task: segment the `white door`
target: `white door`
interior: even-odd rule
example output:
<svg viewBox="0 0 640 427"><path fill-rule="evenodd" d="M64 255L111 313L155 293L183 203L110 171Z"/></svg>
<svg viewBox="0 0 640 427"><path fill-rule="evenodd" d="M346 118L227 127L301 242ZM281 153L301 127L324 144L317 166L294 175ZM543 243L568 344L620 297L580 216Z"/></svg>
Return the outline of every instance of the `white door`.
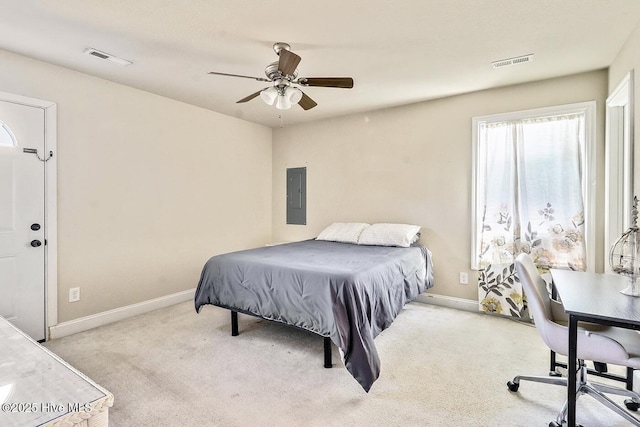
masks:
<svg viewBox="0 0 640 427"><path fill-rule="evenodd" d="M45 199L45 172L44 163L38 157L45 159L45 132L44 109L5 101L0 101L0 314L36 340L45 339Z"/></svg>

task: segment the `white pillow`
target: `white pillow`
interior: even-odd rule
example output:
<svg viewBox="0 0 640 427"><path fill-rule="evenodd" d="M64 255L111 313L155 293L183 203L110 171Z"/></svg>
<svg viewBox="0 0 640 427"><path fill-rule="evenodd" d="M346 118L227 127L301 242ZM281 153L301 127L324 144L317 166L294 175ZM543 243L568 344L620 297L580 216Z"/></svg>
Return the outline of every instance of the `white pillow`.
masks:
<svg viewBox="0 0 640 427"><path fill-rule="evenodd" d="M316 240L322 240L358 244L358 239L364 229L370 226L368 223L333 223L327 227L317 236Z"/></svg>
<svg viewBox="0 0 640 427"><path fill-rule="evenodd" d="M360 235L358 244L363 245L393 246L408 247L419 238L420 226L407 224L377 223L366 228Z"/></svg>

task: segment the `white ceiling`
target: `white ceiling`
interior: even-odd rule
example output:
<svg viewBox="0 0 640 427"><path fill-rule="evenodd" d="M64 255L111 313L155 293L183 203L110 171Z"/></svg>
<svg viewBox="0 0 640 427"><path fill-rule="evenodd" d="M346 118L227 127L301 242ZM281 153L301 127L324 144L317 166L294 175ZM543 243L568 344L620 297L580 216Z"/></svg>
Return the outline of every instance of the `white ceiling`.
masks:
<svg viewBox="0 0 640 427"><path fill-rule="evenodd" d="M275 3L252 0L0 0L0 48L267 126L275 127L420 101L489 88L571 74L608 67L640 19L640 0L339 0L280 2ZM260 98L238 105L236 101L269 85L249 79L207 75L210 70L264 78L264 67L278 59L271 47L277 41L287 42L302 59L298 67L300 77L351 76L356 81L353 89L309 87L302 90L319 104L307 112L296 106L283 112L263 103ZM534 62L493 70L491 61L534 53ZM88 46L134 62L124 67L82 53Z"/></svg>

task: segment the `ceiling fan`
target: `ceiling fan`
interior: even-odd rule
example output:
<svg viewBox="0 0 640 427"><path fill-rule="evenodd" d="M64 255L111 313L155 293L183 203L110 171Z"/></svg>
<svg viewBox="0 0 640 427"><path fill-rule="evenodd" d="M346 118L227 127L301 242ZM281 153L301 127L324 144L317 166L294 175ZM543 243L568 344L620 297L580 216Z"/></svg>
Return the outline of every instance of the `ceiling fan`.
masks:
<svg viewBox="0 0 640 427"><path fill-rule="evenodd" d="M297 67L302 58L291 51L288 43L278 42L273 45L274 52L279 56L279 60L268 65L264 70L267 78L217 72L211 72L207 74L246 78L272 83L272 85L265 88L241 99L236 103L243 103L260 96L263 101L269 105L275 105L279 110L289 109L295 103L299 104L305 111L315 107L317 103L302 91L298 86L307 87L319 87L352 88L354 83L351 77L298 77Z"/></svg>

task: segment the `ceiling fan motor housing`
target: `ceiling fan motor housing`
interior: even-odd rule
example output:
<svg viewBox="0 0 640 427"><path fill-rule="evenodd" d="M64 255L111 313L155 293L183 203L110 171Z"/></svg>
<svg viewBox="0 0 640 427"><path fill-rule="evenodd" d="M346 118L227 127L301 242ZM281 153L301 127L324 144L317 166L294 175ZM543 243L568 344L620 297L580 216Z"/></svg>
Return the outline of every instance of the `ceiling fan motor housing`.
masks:
<svg viewBox="0 0 640 427"><path fill-rule="evenodd" d="M265 69L265 74L269 80L274 81L280 79L285 79L289 81L295 80L299 74L297 68L292 75L286 75L288 76L283 75L279 69L279 62L275 61L268 65Z"/></svg>

